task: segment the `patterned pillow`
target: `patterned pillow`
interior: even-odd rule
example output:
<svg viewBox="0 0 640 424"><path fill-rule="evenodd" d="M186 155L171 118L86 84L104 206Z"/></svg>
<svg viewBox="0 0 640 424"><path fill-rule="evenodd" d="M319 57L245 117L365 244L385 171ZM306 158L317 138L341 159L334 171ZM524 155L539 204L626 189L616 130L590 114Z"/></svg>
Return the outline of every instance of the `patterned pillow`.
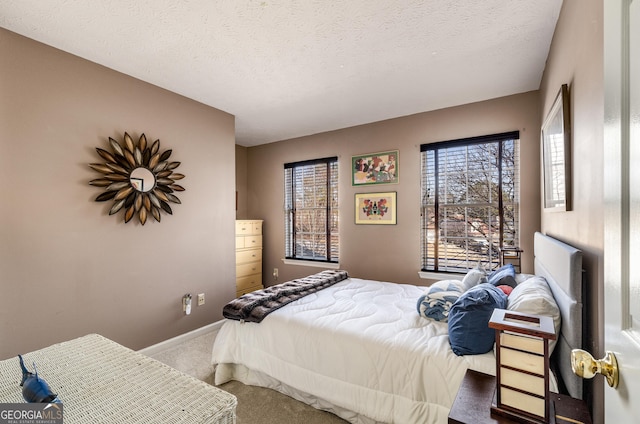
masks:
<svg viewBox="0 0 640 424"><path fill-rule="evenodd" d="M464 292L464 288L461 282L457 280L442 280L431 285L426 293L420 297L417 303L418 314L423 317L433 319L437 321L447 322L449 311L452 305Z"/></svg>

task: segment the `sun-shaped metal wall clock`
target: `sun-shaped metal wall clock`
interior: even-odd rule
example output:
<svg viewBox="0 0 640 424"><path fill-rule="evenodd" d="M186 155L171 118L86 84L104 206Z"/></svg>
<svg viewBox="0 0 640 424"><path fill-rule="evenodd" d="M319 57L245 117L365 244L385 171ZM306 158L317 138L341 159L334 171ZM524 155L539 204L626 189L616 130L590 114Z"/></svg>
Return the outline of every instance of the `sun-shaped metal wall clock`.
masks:
<svg viewBox="0 0 640 424"><path fill-rule="evenodd" d="M143 133L136 144L126 131L123 145L110 137L109 141L112 152L99 148L95 150L107 163L94 163L88 164L91 168L102 174L101 178L92 180L88 184L99 187L104 187L105 191L96 197L95 201L101 202L113 199L114 203L110 210L109 215L115 214L124 209L124 219L126 224L136 215L143 226L150 213L159 223L161 219L161 211L172 214L169 202L180 204L179 198L173 192L186 190L174 182L186 176L173 172L181 163L168 161L173 151L168 149L160 153L160 143L158 139L149 146Z"/></svg>

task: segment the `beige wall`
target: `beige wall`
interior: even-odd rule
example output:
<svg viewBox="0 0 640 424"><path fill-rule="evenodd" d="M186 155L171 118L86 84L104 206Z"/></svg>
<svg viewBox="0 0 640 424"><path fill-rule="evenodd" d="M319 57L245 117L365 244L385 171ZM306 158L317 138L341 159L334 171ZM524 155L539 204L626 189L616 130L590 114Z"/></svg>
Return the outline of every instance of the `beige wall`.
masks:
<svg viewBox="0 0 640 424"><path fill-rule="evenodd" d="M546 115L563 82L569 85L572 129L573 193L573 210L569 212L542 213L542 231L583 250L588 290L587 306L592 319L587 324L590 337L587 348L595 355L601 358L603 351L603 251L604 241L603 218L603 130L604 110L603 77L603 0L565 0L557 26L540 90L541 99L540 110L542 116ZM593 396L594 422L603 422L603 392L602 379L595 379Z"/></svg>
<svg viewBox="0 0 640 424"><path fill-rule="evenodd" d="M522 195L521 214L525 272L532 272L532 233L540 229L583 250L585 274L588 284L586 303L589 312L587 348L602 356L603 347L603 162L603 23L602 0L565 0L554 37L541 86L539 91L321 134L249 148L247 158L247 196L249 217L265 219L265 238L264 265L265 283L272 284L271 272L274 267L280 268L280 282L305 275L317 269L283 265L282 164L287 162L334 155L340 158L341 244L341 266L355 276L421 284L417 276L420 261L419 224L419 145L423 143L520 129L522 142ZM539 132L542 121L563 83L569 84L573 141L573 210L569 212L541 213ZM353 189L350 184L349 163L351 155L397 148L400 150L400 184ZM389 190L398 192L398 225L393 227L357 226L353 224L353 197L356 192ZM586 394L596 423L603 422L603 382L597 380Z"/></svg>
<svg viewBox="0 0 640 424"><path fill-rule="evenodd" d="M280 282L315 272L319 269L283 264L284 250L283 179L283 163L338 155L339 159L340 233L340 266L353 276L405 283L426 284L430 282L419 278L420 258L420 144L518 130L521 136L521 177L522 183L521 222L522 246L525 250L524 271L532 270L533 232L539 229L540 209L539 182L539 128L540 116L538 91L527 93L330 132L248 148L247 156L248 218L264 219L264 265L265 284L269 285L275 282L271 276L273 268L279 268ZM399 184L351 187L351 156L360 154L394 149L399 149ZM397 191L397 226L354 225L354 195L358 192Z"/></svg>
<svg viewBox="0 0 640 424"><path fill-rule="evenodd" d="M236 152L235 160L236 164L236 177L235 181L237 197L236 219L247 219L247 170L246 166L247 164L247 148L239 145L236 145L235 153Z"/></svg>
<svg viewBox="0 0 640 424"><path fill-rule="evenodd" d="M234 296L234 162L235 148L233 116L17 35L0 28L0 135L0 249L0 359L96 331L136 350L220 319L223 304ZM174 149L171 159L182 162L177 171L185 174L185 192L179 194L182 204L173 206L173 215L162 214L162 222L124 223L121 214L108 216L109 204L93 202L101 190L87 183L99 175L86 164L101 161L94 148L108 148L108 136L121 140L126 130L136 139L143 131L151 141L160 139L162 149ZM181 296L186 293L206 293L206 303L187 317L181 313Z"/></svg>

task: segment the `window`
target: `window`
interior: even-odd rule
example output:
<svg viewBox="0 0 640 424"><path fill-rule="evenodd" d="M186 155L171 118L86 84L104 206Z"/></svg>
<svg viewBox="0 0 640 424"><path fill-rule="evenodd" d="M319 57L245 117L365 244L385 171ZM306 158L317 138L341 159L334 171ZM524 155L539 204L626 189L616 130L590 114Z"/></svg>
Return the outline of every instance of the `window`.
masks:
<svg viewBox="0 0 640 424"><path fill-rule="evenodd" d="M518 246L519 216L519 131L500 134L421 145L422 199L422 222L421 227L422 271L463 272L480 265L487 269L496 269L499 265L499 248L505 246Z"/></svg>
<svg viewBox="0 0 640 424"><path fill-rule="evenodd" d="M338 162L337 157L328 158L284 164L285 180L285 255L287 259L295 259L330 262L339 262L338 207Z"/></svg>

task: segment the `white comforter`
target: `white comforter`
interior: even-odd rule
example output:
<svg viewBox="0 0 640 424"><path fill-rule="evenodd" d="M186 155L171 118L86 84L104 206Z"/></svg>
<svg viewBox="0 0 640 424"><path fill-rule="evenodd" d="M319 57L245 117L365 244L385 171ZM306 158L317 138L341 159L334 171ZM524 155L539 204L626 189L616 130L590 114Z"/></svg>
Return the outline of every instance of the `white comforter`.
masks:
<svg viewBox="0 0 640 424"><path fill-rule="evenodd" d="M447 324L420 317L416 308L417 300L424 291L423 287L350 278L321 291L298 300L270 314L260 324L226 321L213 344L213 364L239 364L250 370L270 376L290 387L309 394L333 405L379 422L392 423L446 423L449 410L467 368L495 375L495 359L493 353L459 357L452 352L448 341ZM217 371L215 384L221 384L231 379L243 380L242 376ZM345 418L355 422L348 414L341 414Z"/></svg>

